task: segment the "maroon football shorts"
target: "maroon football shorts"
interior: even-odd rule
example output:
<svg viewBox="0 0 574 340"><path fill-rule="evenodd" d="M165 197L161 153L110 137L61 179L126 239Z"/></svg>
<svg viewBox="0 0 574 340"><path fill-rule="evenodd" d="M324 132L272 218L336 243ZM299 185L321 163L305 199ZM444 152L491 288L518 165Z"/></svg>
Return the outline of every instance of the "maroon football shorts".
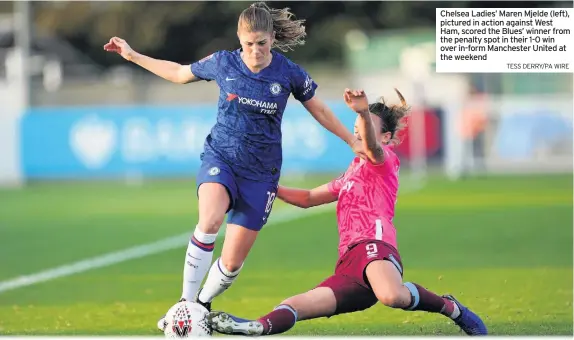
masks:
<svg viewBox="0 0 574 340"><path fill-rule="evenodd" d="M367 279L365 270L368 264L377 260L387 260L393 263L399 271L401 275L403 274L402 263L398 251L392 246L382 241L376 240L366 240L351 246L349 250L338 260L335 270L335 274L331 276L318 285L317 287L327 287L332 289L335 295L337 302L337 307L334 315L348 313L365 310L373 306L378 301Z"/></svg>

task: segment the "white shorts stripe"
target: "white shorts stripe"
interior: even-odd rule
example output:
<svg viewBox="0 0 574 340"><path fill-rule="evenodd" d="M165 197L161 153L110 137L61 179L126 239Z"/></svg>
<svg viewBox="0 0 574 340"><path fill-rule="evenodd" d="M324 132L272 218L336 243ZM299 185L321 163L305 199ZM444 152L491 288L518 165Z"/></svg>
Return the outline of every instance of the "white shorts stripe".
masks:
<svg viewBox="0 0 574 340"><path fill-rule="evenodd" d="M380 219L378 219L374 222L376 222L376 232L375 239L377 240L381 240L382 242L383 236L383 230L382 223Z"/></svg>

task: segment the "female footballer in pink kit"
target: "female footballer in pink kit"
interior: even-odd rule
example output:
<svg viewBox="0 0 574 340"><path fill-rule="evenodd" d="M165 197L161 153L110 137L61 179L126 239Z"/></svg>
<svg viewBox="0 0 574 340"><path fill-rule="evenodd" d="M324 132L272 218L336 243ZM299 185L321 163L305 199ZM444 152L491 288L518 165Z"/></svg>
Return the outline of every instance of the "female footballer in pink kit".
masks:
<svg viewBox="0 0 574 340"><path fill-rule="evenodd" d="M337 201L337 216L339 235L339 257L334 274L308 292L288 298L268 314L256 320L242 319L223 312L211 312L208 317L209 324L220 333L235 335L271 335L285 332L293 327L297 321L326 317L368 309L379 301L387 306L408 311L423 311L442 314L450 318L468 335L487 335L487 328L480 318L450 295L439 296L415 283L402 281L403 267L397 247L396 232L393 221L398 189L398 175L400 162L392 147L397 143L396 134L401 128L401 120L409 110L405 100L397 89L401 105L386 105L383 99L370 105L363 91L346 90L344 96L347 105L358 114L355 124L355 134L362 142L368 159L355 158L343 175L329 183L310 190L279 187L278 197L289 204L305 208Z"/></svg>

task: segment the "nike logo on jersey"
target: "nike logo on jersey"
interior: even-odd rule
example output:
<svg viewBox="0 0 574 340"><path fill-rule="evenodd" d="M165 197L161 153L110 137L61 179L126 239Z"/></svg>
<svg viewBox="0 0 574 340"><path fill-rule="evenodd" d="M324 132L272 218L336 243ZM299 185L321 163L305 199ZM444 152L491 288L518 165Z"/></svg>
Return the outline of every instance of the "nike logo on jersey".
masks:
<svg viewBox="0 0 574 340"><path fill-rule="evenodd" d="M226 81L232 81L238 79L236 78L232 78L226 77Z"/></svg>

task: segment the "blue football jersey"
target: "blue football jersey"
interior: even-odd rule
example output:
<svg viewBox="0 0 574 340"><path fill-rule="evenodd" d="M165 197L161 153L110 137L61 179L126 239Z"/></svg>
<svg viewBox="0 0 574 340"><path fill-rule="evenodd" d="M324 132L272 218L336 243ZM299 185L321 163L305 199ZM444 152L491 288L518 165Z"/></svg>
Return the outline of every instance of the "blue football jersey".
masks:
<svg viewBox="0 0 574 340"><path fill-rule="evenodd" d="M317 85L303 68L291 61L282 54L272 51L273 58L270 65L258 73L251 72L240 57L241 50L219 51L191 65L192 73L197 77L207 81L216 81L220 89L218 108L217 121L205 141L203 155L213 156L222 159L232 167L237 175L249 179L264 181L278 181L282 163L282 144L281 121L290 95L301 102L305 102L314 96Z"/></svg>

